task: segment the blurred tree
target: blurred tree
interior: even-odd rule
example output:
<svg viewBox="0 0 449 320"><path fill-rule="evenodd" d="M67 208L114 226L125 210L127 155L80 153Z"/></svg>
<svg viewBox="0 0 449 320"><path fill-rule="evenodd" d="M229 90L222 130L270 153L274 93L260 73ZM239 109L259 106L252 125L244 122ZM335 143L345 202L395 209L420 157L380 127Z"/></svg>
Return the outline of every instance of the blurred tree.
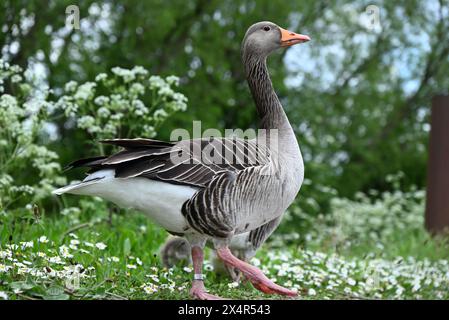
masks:
<svg viewBox="0 0 449 320"><path fill-rule="evenodd" d="M298 135L309 163L308 176L314 178L314 186L327 185L335 186L341 195L350 196L359 190L386 189L385 176L402 170L405 174L405 187L414 184L422 187L425 182L429 122L430 100L434 94L449 91L449 37L447 31L449 27L449 7L447 1L375 1L371 2L361 1L347 3L340 1L315 21L311 33L317 41L303 50L296 48L297 52L290 52L293 59L304 63L306 67L292 68L290 79L295 84L289 91L287 107L299 106L294 110L289 109L292 122L297 123ZM364 12L367 5L375 3L380 9L379 26L370 29L369 19Z"/></svg>
<svg viewBox="0 0 449 320"><path fill-rule="evenodd" d="M275 86L297 131L307 165L306 177L314 182L305 184L304 196L317 195L321 204L329 191L322 186L331 186L348 197L358 190L385 189L385 174L405 171L409 184L424 185L428 124L429 98L436 92L447 91L449 66L448 0L412 1L275 1L269 0L224 2L215 0L169 1L83 1L78 4L81 15L81 30L73 30L65 26L65 8L74 1L3 1L0 5L0 43L3 58L36 71L45 70L43 81L56 90L69 80L83 82L114 66L130 67L141 64L153 73L164 75L175 74L182 78L181 90L189 99L189 112L173 117L159 134L159 138L168 139L170 130L176 127L190 128L192 120L202 120L203 127L244 128L256 125L253 103L245 82L240 56L240 42L248 26L257 21L270 20L292 30L311 35L313 41L272 56L269 65ZM76 137L61 123L59 129L70 149L61 150L63 159L72 158L82 145L82 139ZM380 13L378 25L372 26L366 9L367 5L377 5Z"/></svg>

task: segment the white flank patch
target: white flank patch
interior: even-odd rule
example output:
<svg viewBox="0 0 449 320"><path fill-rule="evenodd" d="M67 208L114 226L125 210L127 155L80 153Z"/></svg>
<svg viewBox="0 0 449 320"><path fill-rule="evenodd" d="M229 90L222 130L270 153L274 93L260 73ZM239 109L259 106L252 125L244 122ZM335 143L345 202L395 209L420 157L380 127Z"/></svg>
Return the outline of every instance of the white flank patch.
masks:
<svg viewBox="0 0 449 320"><path fill-rule="evenodd" d="M114 170L101 170L87 176L82 183L67 186L53 191L56 194L68 193L82 195L98 196L114 203L123 208L133 208L143 212L150 216L154 221L167 230L175 232L183 233L187 223L181 212L182 204L196 193L198 189L188 186L172 184L140 177L130 178L114 178L115 174Z"/></svg>

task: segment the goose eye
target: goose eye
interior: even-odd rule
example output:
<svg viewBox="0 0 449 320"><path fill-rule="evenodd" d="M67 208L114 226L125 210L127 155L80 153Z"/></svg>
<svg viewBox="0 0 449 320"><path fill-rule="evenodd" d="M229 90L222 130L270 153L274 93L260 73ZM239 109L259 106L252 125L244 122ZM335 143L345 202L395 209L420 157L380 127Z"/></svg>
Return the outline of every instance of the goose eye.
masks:
<svg viewBox="0 0 449 320"><path fill-rule="evenodd" d="M262 29L265 31L269 31L272 29L268 26L266 26Z"/></svg>

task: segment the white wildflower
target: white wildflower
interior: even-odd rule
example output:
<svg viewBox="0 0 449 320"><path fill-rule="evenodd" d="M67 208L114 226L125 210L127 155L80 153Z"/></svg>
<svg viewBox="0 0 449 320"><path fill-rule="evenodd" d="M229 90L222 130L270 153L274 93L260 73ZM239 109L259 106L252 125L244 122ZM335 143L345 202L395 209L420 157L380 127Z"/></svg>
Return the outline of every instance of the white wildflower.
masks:
<svg viewBox="0 0 449 320"><path fill-rule="evenodd" d="M97 115L102 118L106 118L110 116L111 113L109 109L105 107L102 107L97 110Z"/></svg>
<svg viewBox="0 0 449 320"><path fill-rule="evenodd" d="M88 100L92 98L94 94L94 90L96 86L96 83L92 82L87 82L79 86L74 96L75 99L78 100L84 100L84 101Z"/></svg>
<svg viewBox="0 0 449 320"><path fill-rule="evenodd" d="M66 245L63 245L59 247L59 251L60 255L64 258L73 258L73 256L74 255L70 254L69 249Z"/></svg>
<svg viewBox="0 0 449 320"><path fill-rule="evenodd" d="M99 250L103 250L108 246L102 242L99 242L95 244L96 248L98 248Z"/></svg>
<svg viewBox="0 0 449 320"><path fill-rule="evenodd" d="M158 95L168 97L172 97L174 95L174 91L167 85L163 85L158 91Z"/></svg>
<svg viewBox="0 0 449 320"><path fill-rule="evenodd" d="M412 292L417 292L421 287L421 283L419 278L415 278L412 284Z"/></svg>
<svg viewBox="0 0 449 320"><path fill-rule="evenodd" d="M150 85L150 89L155 89L160 88L167 85L166 84L165 81L159 76L154 76L154 75L150 77L149 81Z"/></svg>
<svg viewBox="0 0 449 320"><path fill-rule="evenodd" d="M137 99L135 100L133 100L132 105L135 111L134 111L137 116L143 116L143 115L148 113L149 111L148 109L141 100Z"/></svg>
<svg viewBox="0 0 449 320"><path fill-rule="evenodd" d="M144 67L140 66L136 66L131 70L135 75L139 75L144 76L148 75L148 72Z"/></svg>
<svg viewBox="0 0 449 320"><path fill-rule="evenodd" d="M22 81L22 77L21 76L16 74L17 75L13 75L11 78L11 82L14 83L18 83Z"/></svg>
<svg viewBox="0 0 449 320"><path fill-rule="evenodd" d="M78 84L76 83L78 82L73 81L69 81L69 82L65 84L65 91L68 92L75 92L76 89Z"/></svg>
<svg viewBox="0 0 449 320"><path fill-rule="evenodd" d="M0 273L5 273L12 267L3 264L0 264Z"/></svg>
<svg viewBox="0 0 449 320"><path fill-rule="evenodd" d="M166 76L166 80L169 85L173 85L178 86L179 84L180 78L176 76L172 75L167 77Z"/></svg>
<svg viewBox="0 0 449 320"><path fill-rule="evenodd" d="M85 116L83 116L77 119L77 124L79 128L84 129L88 129L95 125L95 118L89 115Z"/></svg>
<svg viewBox="0 0 449 320"><path fill-rule="evenodd" d="M261 261L257 258L253 257L251 261L253 265L257 267L261 265Z"/></svg>
<svg viewBox="0 0 449 320"><path fill-rule="evenodd" d="M113 69L112 67L112 72L116 75L123 78L123 79L125 83L130 82L135 79L135 73L130 70L119 67L114 67Z"/></svg>
<svg viewBox="0 0 449 320"><path fill-rule="evenodd" d="M41 243L48 243L49 241L47 237L45 236L41 236L40 238L39 236L38 242Z"/></svg>
<svg viewBox="0 0 449 320"><path fill-rule="evenodd" d="M155 282L159 283L160 281L158 275L152 274L147 276L150 278Z"/></svg>
<svg viewBox="0 0 449 320"><path fill-rule="evenodd" d="M68 207L70 208L65 208L61 211L61 215L67 216L68 215L73 215L78 214L80 213L80 209L76 207ZM68 235L72 237L74 237L70 235L74 233L72 233Z"/></svg>
<svg viewBox="0 0 449 320"><path fill-rule="evenodd" d="M107 79L107 74L105 73L101 73L99 74L95 77L95 81L98 82L100 82L106 79Z"/></svg>
<svg viewBox="0 0 449 320"><path fill-rule="evenodd" d="M109 103L110 100L109 97L103 96L99 96L94 99L94 103L100 106L103 106Z"/></svg>
<svg viewBox="0 0 449 320"><path fill-rule="evenodd" d="M395 292L398 297L402 296L402 295L404 291L404 287L400 286L398 286L396 290L396 292Z"/></svg>
<svg viewBox="0 0 449 320"><path fill-rule="evenodd" d="M157 292L158 290L158 286L155 285L151 283L147 284L146 283L143 287L144 292L148 294L152 294Z"/></svg>
<svg viewBox="0 0 449 320"><path fill-rule="evenodd" d="M157 120L161 120L167 117L168 115L166 111L162 109L159 109L154 112L153 117Z"/></svg>
<svg viewBox="0 0 449 320"><path fill-rule="evenodd" d="M22 250L26 249L27 248L32 248L34 245L33 241L29 241L27 242L20 242L20 243Z"/></svg>
<svg viewBox="0 0 449 320"><path fill-rule="evenodd" d="M145 88L142 84L138 83L133 83L130 88L129 91L133 96L141 95L145 93Z"/></svg>

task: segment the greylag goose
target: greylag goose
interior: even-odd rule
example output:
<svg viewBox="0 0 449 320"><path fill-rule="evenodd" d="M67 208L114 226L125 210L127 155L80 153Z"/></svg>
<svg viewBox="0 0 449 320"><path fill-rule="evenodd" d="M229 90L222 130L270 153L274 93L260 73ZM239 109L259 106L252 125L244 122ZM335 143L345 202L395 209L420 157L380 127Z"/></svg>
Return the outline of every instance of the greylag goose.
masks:
<svg viewBox="0 0 449 320"><path fill-rule="evenodd" d="M216 299L221 298L207 293L203 281L203 250L206 242L211 241L218 257L229 267L237 269L259 290L265 293L295 296L296 292L276 284L265 276L262 271L233 255L228 246L236 235L249 232L259 241L265 237L269 226L277 224L284 212L294 200L303 182L304 168L302 156L293 130L272 85L266 64L267 57L278 48L287 47L311 40L306 36L288 31L271 22L254 23L247 31L242 42L242 58L247 79L261 123L258 135L256 139L219 138L183 140L174 143L148 139L110 139L101 142L121 147L121 151L112 155L78 160L72 163L70 167L89 167L88 175L82 182L54 190L55 194L67 193L102 197L124 208L134 208L145 213L155 222L172 234L185 237L190 243L194 273L190 295L197 299Z"/></svg>

